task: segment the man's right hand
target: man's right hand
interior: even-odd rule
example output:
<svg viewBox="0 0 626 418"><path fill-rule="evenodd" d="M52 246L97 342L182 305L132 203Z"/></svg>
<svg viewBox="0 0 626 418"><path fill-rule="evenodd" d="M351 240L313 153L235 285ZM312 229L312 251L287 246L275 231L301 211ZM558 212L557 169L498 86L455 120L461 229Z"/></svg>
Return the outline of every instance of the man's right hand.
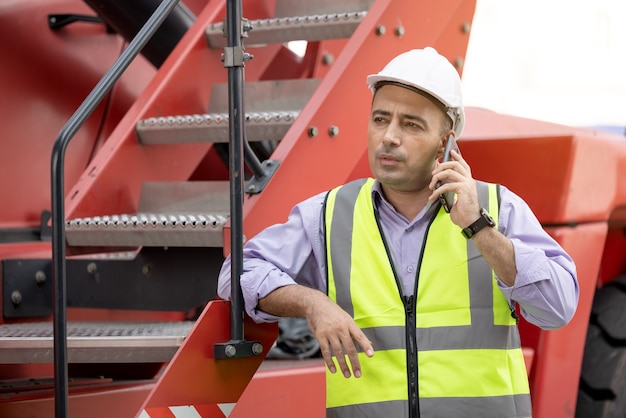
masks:
<svg viewBox="0 0 626 418"><path fill-rule="evenodd" d="M299 285L288 285L277 289L258 301L258 309L273 315L287 317L306 317L310 328L318 341L321 353L328 368L334 374L337 370L337 366L333 360L333 353L343 374L347 379L353 375L357 378L361 376L361 368L358 356L357 344L368 357L372 357L374 352L371 342L356 324L352 317L320 291Z"/></svg>
<svg viewBox="0 0 626 418"><path fill-rule="evenodd" d="M320 292L322 298L316 303L312 304L306 316L311 329L318 341L323 358L328 368L333 374L337 371L332 356L334 354L343 375L348 379L351 375L350 367L355 378L361 377L361 368L356 345L357 343L368 357L372 357L374 352L370 341L356 324L351 316Z"/></svg>

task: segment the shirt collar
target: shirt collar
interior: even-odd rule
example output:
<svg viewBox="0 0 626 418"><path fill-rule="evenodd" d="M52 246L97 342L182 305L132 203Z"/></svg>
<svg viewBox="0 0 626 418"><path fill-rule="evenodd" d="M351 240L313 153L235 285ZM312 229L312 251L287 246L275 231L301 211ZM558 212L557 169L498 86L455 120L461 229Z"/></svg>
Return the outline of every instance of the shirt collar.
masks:
<svg viewBox="0 0 626 418"><path fill-rule="evenodd" d="M401 216L396 210L393 206L385 197L382 191L382 187L379 181L375 179L372 189L372 199L374 206L377 210L389 210L394 212ZM437 200L433 202L429 201L415 219L418 220L429 214L435 215L440 207L441 203ZM412 222L413 220L409 220L407 221Z"/></svg>

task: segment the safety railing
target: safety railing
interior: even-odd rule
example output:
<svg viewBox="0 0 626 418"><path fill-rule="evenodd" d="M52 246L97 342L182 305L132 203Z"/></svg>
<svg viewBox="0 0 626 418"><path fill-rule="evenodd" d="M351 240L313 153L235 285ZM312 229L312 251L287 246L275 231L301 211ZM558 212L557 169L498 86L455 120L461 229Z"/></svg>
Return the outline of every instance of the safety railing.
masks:
<svg viewBox="0 0 626 418"><path fill-rule="evenodd" d="M53 297L54 376L55 418L68 418L68 376L67 353L67 322L65 220L65 210L64 171L66 150L71 140L143 48L180 0L163 0L120 56L114 63L63 127L53 145L51 160L52 249Z"/></svg>

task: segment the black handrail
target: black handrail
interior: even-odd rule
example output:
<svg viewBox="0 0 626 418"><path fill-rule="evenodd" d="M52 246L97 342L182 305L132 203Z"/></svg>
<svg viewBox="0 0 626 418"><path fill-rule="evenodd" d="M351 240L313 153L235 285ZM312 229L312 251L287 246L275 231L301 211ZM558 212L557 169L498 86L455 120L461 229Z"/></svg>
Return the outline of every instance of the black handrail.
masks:
<svg viewBox="0 0 626 418"><path fill-rule="evenodd" d="M242 7L241 0L227 0L226 28L227 46L224 55L224 63L228 71L229 127L229 134L230 200L231 250L231 340L236 341L243 340L243 298L240 285L240 279L243 269L243 229L242 225L243 187L243 153L244 121L245 115L243 106L244 60L242 37Z"/></svg>
<svg viewBox="0 0 626 418"><path fill-rule="evenodd" d="M65 154L68 144L82 125L109 92L117 81L153 35L180 0L163 0L159 6L116 61L106 73L61 130L53 145L51 161L52 249L53 297L54 371L55 401L55 418L68 418L68 378L67 351L66 252L65 242L64 171Z"/></svg>
<svg viewBox="0 0 626 418"><path fill-rule="evenodd" d="M261 355L263 351L263 347L259 341L245 341L243 323L245 312L240 282L240 278L243 272L243 191L244 181L243 177L244 157L249 148L245 139L245 120L243 88L244 84L244 63L253 57L249 54L245 53L242 40L252 28L246 20L242 18L242 7L241 0L227 0L225 31L228 46L224 48L223 60L228 72L229 128L229 152L230 189L231 289L230 333L230 340L226 342L219 342L214 345L214 354L216 359L236 358ZM256 160L258 165L254 167L263 171L262 167L255 158L247 158L253 162ZM262 178L267 179L268 175L261 171Z"/></svg>

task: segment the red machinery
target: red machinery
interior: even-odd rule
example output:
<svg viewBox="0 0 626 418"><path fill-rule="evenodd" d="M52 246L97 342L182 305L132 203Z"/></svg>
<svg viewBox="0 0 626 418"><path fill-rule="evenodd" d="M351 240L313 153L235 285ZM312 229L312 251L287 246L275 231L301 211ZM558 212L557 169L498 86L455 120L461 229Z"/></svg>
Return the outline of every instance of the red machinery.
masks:
<svg viewBox="0 0 626 418"><path fill-rule="evenodd" d="M322 417L324 406L324 368L319 361L290 362L262 360L277 334L275 325L244 324L245 340L262 344L251 348L257 354L220 360L213 349L233 337L229 303L215 300L215 280L225 253L230 250L228 72L221 58L232 59L222 31L227 13L225 0L191 0L177 6L77 132L68 148L61 183L63 194L63 258L52 257L50 213L53 209L50 167L54 139L155 10L159 1L0 0L1 82L0 223L1 294L0 355L0 417L52 417L59 409L58 388L67 377L69 417L276 416ZM340 0L243 0L245 50L254 57L245 67L246 178L242 215L244 236L250 237L269 224L282 221L295 202L356 177L368 176L365 120L371 100L364 76L382 67L394 54L431 44L462 70L475 4L473 0ZM626 145L623 137L518 118L470 108L461 147L477 178L504 183L527 200L544 226L576 260L581 288L580 306L571 324L558 331L545 332L522 322L521 327L536 418L623 416L626 411L626 237L626 185L618 180L626 170ZM66 274L66 352L53 345L52 314L59 311L58 265ZM286 43L292 40L308 40L305 56L293 53Z"/></svg>

